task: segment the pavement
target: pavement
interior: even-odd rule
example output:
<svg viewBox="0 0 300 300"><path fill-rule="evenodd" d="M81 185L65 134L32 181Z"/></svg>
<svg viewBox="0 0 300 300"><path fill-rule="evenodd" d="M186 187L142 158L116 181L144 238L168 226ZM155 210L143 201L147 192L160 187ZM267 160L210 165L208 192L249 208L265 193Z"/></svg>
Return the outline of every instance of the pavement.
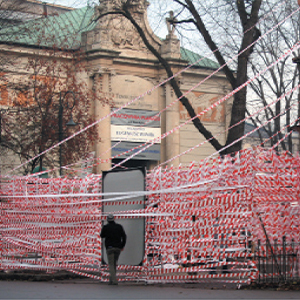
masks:
<svg viewBox="0 0 300 300"><path fill-rule="evenodd" d="M121 299L131 299L150 300L154 299L158 300L162 299L166 300L189 299L279 299L283 300L288 299L300 299L300 291L289 291L270 289L259 289L255 290L249 289L237 289L236 284L205 283L189 284L151 284L122 282L117 286L113 286L91 279L79 279L57 280L54 279L49 281L8 280L0 280L0 299L55 299L68 300L83 299L87 300L98 299L102 300Z"/></svg>

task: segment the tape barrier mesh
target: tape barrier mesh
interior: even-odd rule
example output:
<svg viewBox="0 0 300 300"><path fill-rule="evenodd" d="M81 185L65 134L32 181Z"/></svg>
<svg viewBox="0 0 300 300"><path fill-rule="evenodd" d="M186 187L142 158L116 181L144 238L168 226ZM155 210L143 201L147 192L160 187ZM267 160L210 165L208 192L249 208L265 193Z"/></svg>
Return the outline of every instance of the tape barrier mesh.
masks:
<svg viewBox="0 0 300 300"><path fill-rule="evenodd" d="M249 283L257 278L259 273L254 253L258 240L261 245L276 241L284 236L287 242L298 241L300 236L299 174L300 158L287 152L277 155L274 151L258 148L241 151L234 157L217 158L192 163L187 166L156 168L146 175L145 209L114 212L116 219L137 218L145 218L145 252L142 266L118 265L118 276L120 281L144 281L148 283L167 282L205 282L209 281L239 283ZM106 282L108 278L107 266L102 264L101 241L99 234L105 216L102 212L103 200L101 191L102 179L100 175L91 175L85 178L49 178L45 179L21 177L1 178L0 270L42 270L50 273L62 270ZM108 199L115 206L134 203L126 194L124 198L117 196ZM267 250L265 255L272 255Z"/></svg>

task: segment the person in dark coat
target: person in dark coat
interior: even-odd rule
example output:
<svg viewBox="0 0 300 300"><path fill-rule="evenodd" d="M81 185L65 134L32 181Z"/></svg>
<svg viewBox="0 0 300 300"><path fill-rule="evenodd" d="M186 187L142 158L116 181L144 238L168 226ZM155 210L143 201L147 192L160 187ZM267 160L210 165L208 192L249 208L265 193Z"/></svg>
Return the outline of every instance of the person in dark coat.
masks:
<svg viewBox="0 0 300 300"><path fill-rule="evenodd" d="M111 213L107 217L108 224L104 225L101 231L100 237L105 239L105 246L107 254L110 276L109 285L118 285L116 274L116 269L118 260L121 252L124 248L126 243L126 235L124 230L122 226L114 221L114 217Z"/></svg>

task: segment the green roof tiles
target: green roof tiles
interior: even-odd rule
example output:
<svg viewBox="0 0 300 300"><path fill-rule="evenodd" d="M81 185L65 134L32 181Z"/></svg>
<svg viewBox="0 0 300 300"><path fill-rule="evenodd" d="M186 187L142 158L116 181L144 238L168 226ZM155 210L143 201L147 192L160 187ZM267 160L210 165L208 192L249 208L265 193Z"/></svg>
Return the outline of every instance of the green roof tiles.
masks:
<svg viewBox="0 0 300 300"><path fill-rule="evenodd" d="M91 30L95 24L91 22L94 11L93 7L83 7L85 8L78 9L56 16L44 17L26 22L19 25L11 26L0 29L0 42L9 43L14 43L23 44L27 46L46 47L53 47L67 49L79 49L81 42L81 33L88 30Z"/></svg>
<svg viewBox="0 0 300 300"><path fill-rule="evenodd" d="M196 53L184 48L181 48L181 57L183 60L187 60L190 64L195 64L195 66L200 67L212 69L217 69L219 68L219 64L215 62Z"/></svg>

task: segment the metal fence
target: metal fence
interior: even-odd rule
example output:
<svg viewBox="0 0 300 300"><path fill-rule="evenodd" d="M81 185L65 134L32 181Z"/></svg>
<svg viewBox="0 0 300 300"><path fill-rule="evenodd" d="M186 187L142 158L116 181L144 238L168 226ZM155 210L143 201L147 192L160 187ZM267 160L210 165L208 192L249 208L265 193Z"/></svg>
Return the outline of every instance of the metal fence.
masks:
<svg viewBox="0 0 300 300"><path fill-rule="evenodd" d="M300 281L300 245L299 241L291 240L289 243L284 236L280 241L276 240L272 243L269 242L265 244L262 244L259 239L254 255L254 259L256 263L259 273L257 280L258 283L284 283L296 281Z"/></svg>

